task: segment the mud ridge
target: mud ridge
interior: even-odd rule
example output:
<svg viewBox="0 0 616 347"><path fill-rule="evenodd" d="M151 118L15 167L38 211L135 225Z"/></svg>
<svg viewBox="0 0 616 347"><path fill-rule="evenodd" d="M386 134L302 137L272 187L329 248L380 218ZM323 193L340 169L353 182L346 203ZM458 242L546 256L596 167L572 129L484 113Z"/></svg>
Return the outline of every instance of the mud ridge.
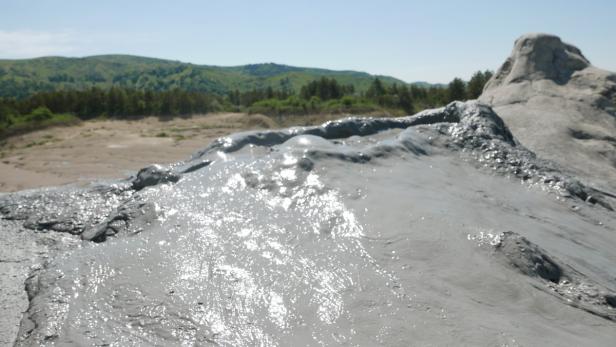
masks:
<svg viewBox="0 0 616 347"><path fill-rule="evenodd" d="M496 254L504 259L512 267L521 273L541 282L536 287L557 297L568 305L575 307L609 320L616 321L616 294L589 279L584 275L570 266L561 263L548 254L545 250L515 232L507 231L499 235L494 247Z"/></svg>

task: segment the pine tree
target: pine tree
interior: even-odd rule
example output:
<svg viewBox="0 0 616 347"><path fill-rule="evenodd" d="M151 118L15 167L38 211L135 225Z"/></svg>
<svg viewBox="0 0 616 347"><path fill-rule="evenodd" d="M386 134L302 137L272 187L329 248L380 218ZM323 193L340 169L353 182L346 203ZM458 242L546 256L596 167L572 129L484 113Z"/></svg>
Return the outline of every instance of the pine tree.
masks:
<svg viewBox="0 0 616 347"><path fill-rule="evenodd" d="M411 93L409 89L406 85L402 85L398 90L399 100L399 105L407 114L411 114L414 112L414 108L413 101Z"/></svg>
<svg viewBox="0 0 616 347"><path fill-rule="evenodd" d="M384 95L385 95L385 89L382 83L379 78L375 78L373 81L366 94L367 97L376 99Z"/></svg>
<svg viewBox="0 0 616 347"><path fill-rule="evenodd" d="M447 90L448 102L456 101L462 101L466 100L466 87L465 83L462 79L458 78L454 78L449 84Z"/></svg>
<svg viewBox="0 0 616 347"><path fill-rule="evenodd" d="M474 73L469 82L467 87L468 95L469 99L477 99L482 93L485 85L492 76L492 72L488 70L484 72L478 71Z"/></svg>

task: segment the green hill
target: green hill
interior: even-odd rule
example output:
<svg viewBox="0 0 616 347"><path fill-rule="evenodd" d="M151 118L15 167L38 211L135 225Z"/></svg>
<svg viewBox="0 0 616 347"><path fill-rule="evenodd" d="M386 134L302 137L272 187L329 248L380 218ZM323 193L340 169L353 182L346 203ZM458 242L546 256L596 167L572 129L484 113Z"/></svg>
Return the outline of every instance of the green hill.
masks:
<svg viewBox="0 0 616 347"><path fill-rule="evenodd" d="M322 77L336 78L340 84L352 84L357 91L366 91L375 76L363 72L349 71L337 71L322 69L295 67L270 63L228 67L197 65L175 61L125 55L102 55L82 58L48 57L19 60L0 60L0 97L15 97L20 98L44 91L76 89L80 90L92 87L108 88L115 86L142 90L165 91L177 88L189 91L211 92L221 94L234 90L244 91L271 87L275 89L284 89L298 92L300 87L315 79ZM386 84L398 83L403 85L403 81L387 76L377 76Z"/></svg>

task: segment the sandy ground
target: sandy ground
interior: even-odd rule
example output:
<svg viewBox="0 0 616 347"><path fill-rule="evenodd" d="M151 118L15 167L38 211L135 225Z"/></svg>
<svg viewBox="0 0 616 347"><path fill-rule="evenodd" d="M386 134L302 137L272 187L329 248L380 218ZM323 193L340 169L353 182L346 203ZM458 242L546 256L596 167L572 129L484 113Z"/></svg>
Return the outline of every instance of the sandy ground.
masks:
<svg viewBox="0 0 616 347"><path fill-rule="evenodd" d="M153 117L134 121L114 120L88 121L76 126L51 128L11 138L0 143L0 192L9 192L46 186L89 182L97 179L122 178L151 163L171 163L187 158L195 151L206 146L212 139L242 130L275 127L277 124L266 116L231 113L222 113L203 116L194 116L190 118L178 118L166 121Z"/></svg>

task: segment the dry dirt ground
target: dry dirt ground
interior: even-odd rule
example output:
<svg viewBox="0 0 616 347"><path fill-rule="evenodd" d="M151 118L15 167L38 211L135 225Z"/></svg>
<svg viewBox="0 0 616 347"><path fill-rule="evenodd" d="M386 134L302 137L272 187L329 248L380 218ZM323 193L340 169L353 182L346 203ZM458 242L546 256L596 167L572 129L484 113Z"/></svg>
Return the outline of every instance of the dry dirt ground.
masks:
<svg viewBox="0 0 616 347"><path fill-rule="evenodd" d="M72 183L85 183L97 179L122 178L151 163L170 163L185 159L217 137L241 130L278 127L278 123L265 116L233 113L223 113L164 120L153 117L137 120L100 120L84 122L76 126L51 128L13 137L0 142L0 192L8 192L39 187Z"/></svg>
<svg viewBox="0 0 616 347"><path fill-rule="evenodd" d="M69 184L85 184L94 180L121 178L126 177L143 167L153 163L167 164L186 159L194 152L204 147L216 138L235 132L246 130L317 124L342 117L341 115L319 115L286 117L282 119L275 119L262 115L250 115L242 113L220 113L216 114L198 115L186 118L162 119L151 117L135 120L96 120L83 122L79 125L66 127L55 127L5 139L0 141L0 192L9 192L42 187Z"/></svg>

